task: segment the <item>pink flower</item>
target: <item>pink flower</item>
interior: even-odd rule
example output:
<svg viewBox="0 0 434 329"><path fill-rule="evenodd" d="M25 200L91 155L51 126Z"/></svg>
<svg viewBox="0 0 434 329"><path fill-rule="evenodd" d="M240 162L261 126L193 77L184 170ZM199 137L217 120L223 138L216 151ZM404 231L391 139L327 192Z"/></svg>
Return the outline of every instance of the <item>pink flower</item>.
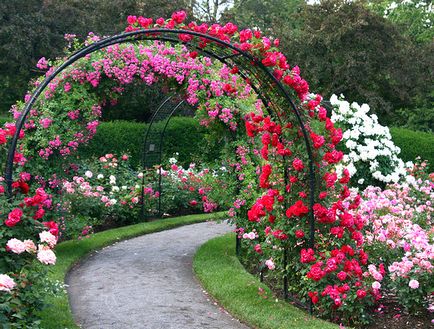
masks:
<svg viewBox="0 0 434 329"><path fill-rule="evenodd" d="M35 253L37 249L35 243L31 240L27 239L29 240L24 240L23 242L25 246L27 252L30 253Z"/></svg>
<svg viewBox="0 0 434 329"><path fill-rule="evenodd" d="M304 165L301 159L297 158L295 160L294 158L293 164L293 168L297 171L302 171L304 167Z"/></svg>
<svg viewBox="0 0 434 329"><path fill-rule="evenodd" d="M269 270L273 270L275 269L275 265L272 258L268 259L265 263L265 264L268 268Z"/></svg>
<svg viewBox="0 0 434 329"><path fill-rule="evenodd" d="M0 274L0 291L3 291L10 292L16 285L13 279L7 275L5 274Z"/></svg>
<svg viewBox="0 0 434 329"><path fill-rule="evenodd" d="M372 284L372 288L376 290L380 289L381 288L381 284L377 281L374 281Z"/></svg>
<svg viewBox="0 0 434 329"><path fill-rule="evenodd" d="M415 289L419 288L419 282L417 280L413 279L409 281L409 287L413 289Z"/></svg>
<svg viewBox="0 0 434 329"><path fill-rule="evenodd" d="M8 250L12 251L13 253L20 254L26 251L26 246L22 241L15 238L13 238L8 241L6 246Z"/></svg>
<svg viewBox="0 0 434 329"><path fill-rule="evenodd" d="M39 245L38 248L37 258L42 264L49 265L54 265L56 262L56 257L54 253L49 247L41 245Z"/></svg>
<svg viewBox="0 0 434 329"><path fill-rule="evenodd" d="M48 118L42 118L44 119L40 119L39 122L44 129L46 129L51 125L52 121L52 119Z"/></svg>
<svg viewBox="0 0 434 329"><path fill-rule="evenodd" d="M41 57L43 58L40 58L36 65L36 67L42 70L44 70L48 68L48 62L45 57Z"/></svg>
<svg viewBox="0 0 434 329"><path fill-rule="evenodd" d="M47 231L42 231L44 232L39 233L39 237L41 242L47 243L50 247L51 248L52 248L56 245L57 241L57 239L54 235Z"/></svg>

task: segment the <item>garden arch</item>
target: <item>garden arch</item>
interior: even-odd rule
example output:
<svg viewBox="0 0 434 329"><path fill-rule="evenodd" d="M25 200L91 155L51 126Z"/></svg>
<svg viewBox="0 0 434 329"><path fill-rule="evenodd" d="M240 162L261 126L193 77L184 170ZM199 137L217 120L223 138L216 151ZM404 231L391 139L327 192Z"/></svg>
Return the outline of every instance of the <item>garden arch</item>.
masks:
<svg viewBox="0 0 434 329"><path fill-rule="evenodd" d="M295 105L289 93L278 78L256 57L234 44L211 35L195 31L166 28L152 28L145 30L136 30L99 40L79 50L73 54L61 65L49 75L45 79L35 90L26 104L16 123L16 129L11 141L8 153L5 174L8 195L12 196L13 171L14 167L14 158L20 133L34 104L45 90L53 79L78 60L92 53L112 45L135 41L150 40L167 41L174 44L182 43L188 48L215 59L231 67L237 67L239 75L248 80L252 88L262 100L267 110L272 117L279 122L283 122L283 116L287 113L294 114L301 131L309 161L308 165L309 181L309 221L310 225L309 244L312 249L314 245L315 223L313 209L315 201L316 184L314 164L311 145L307 130L301 114ZM285 166L284 178L288 179L286 172L288 166Z"/></svg>
<svg viewBox="0 0 434 329"><path fill-rule="evenodd" d="M142 161L141 165L143 171L156 164L161 164L165 133L170 121L179 108L186 102L183 100L179 101L176 105L172 104L173 95L169 95L159 106L152 116L145 134L143 145ZM162 169L160 165L159 170L158 179L158 192L159 194L157 204L157 217L162 215L161 209L162 187ZM145 176L143 174L141 182L141 199L142 201L140 218L145 219L144 195ZM164 127L162 131L158 133L153 133L154 123L164 121Z"/></svg>

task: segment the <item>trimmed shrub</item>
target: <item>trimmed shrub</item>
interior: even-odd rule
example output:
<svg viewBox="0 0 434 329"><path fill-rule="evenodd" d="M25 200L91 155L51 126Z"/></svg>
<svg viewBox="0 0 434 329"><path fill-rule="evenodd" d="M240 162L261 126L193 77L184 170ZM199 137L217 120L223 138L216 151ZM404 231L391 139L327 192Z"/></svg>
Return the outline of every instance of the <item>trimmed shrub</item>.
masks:
<svg viewBox="0 0 434 329"><path fill-rule="evenodd" d="M173 117L170 121L165 133L163 148L163 160L173 156L174 153L180 153L177 157L182 165L192 162L202 162L211 163L221 156L222 143L214 143L210 140L204 144L204 140L209 139L209 129L207 132L205 127L200 126L196 119L189 117ZM114 121L101 123L95 136L89 144L80 148L79 153L80 157L86 158L103 155L107 153L116 153L118 154L127 153L131 156L131 160L134 165L140 165L145 135L149 124L125 121ZM152 131L159 133L164 129L165 121L156 123Z"/></svg>
<svg viewBox="0 0 434 329"><path fill-rule="evenodd" d="M408 129L402 128L392 127L390 130L393 140L396 145L401 148L400 156L402 160L407 161L414 161L416 157L420 156L422 160L428 160L431 168L433 168L434 164L434 134L417 131L413 131Z"/></svg>

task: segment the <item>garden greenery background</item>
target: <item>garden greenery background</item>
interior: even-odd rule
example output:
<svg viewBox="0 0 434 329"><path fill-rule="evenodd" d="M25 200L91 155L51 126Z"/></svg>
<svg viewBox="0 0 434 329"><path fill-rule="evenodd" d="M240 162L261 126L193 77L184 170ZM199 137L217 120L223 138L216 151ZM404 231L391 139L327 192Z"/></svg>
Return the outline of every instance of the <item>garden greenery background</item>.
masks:
<svg viewBox="0 0 434 329"><path fill-rule="evenodd" d="M179 8L186 9L190 19L206 22L224 22L231 21L242 28L256 26L269 35L280 38L282 42L281 49L293 63L297 63L312 88L328 99L333 94L343 94L350 100L370 104L372 112L377 114L382 124L432 132L434 123L434 107L433 72L434 52L433 11L429 1L416 1L397 6L403 1L382 0L360 1L330 0L322 1L320 5L312 6L301 0L223 0L215 1L177 0L171 1L145 0L116 0L112 1L92 0L13 0L0 2L0 113L5 115L13 103L24 96L29 79L42 74L34 67L40 57L53 58L61 54L66 42L63 37L65 33L73 33L83 38L91 31L99 35L111 35L123 31L126 16L133 13L147 17L166 17ZM120 109L107 114L111 118L146 121L153 104L149 102L149 89L131 87L130 94L119 105Z"/></svg>

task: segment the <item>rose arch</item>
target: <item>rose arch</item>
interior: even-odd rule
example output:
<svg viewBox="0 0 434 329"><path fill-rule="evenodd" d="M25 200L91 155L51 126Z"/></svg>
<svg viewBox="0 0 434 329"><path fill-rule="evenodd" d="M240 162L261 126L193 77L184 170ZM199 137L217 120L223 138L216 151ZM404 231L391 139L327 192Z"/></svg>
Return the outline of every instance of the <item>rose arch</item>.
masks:
<svg viewBox="0 0 434 329"><path fill-rule="evenodd" d="M102 39L92 35L88 38L85 46L49 67L43 60L38 66L48 69L45 78L36 82L34 90L26 96L26 102L17 105L14 112L18 118L14 128L10 125L3 130L10 140L5 173L8 194L11 200L17 197L15 189L20 180L15 164L25 165L28 150L49 161L55 155L66 157L81 144L87 142L95 133L103 104L122 92L123 86L138 80L149 86L158 80L171 81L177 91L184 94L186 102L197 107L196 114L202 124L208 126L221 125L234 136L232 165L237 179L237 195L229 213L236 225L239 241L246 247L248 256L261 264L263 269L279 273L283 277L285 297L289 293L304 301L315 305L319 313L335 316L338 312L345 317L345 303L361 307L370 300L358 291L372 291L362 276L363 267L367 265L367 256L363 251L362 220L349 214L350 210L358 206L359 200L348 188L349 174L346 169L336 169L343 155L334 148L343 136L328 117L320 95L311 93L297 66L291 67L284 55L278 50L279 40L265 37L260 32L247 29L240 31L234 24L218 25L184 23L186 14L177 11L169 20L159 19L154 23L152 19L130 16L126 33ZM60 103L67 106L61 112L56 105ZM78 124L65 125L68 120ZM80 90L80 97L72 91Z"/></svg>

